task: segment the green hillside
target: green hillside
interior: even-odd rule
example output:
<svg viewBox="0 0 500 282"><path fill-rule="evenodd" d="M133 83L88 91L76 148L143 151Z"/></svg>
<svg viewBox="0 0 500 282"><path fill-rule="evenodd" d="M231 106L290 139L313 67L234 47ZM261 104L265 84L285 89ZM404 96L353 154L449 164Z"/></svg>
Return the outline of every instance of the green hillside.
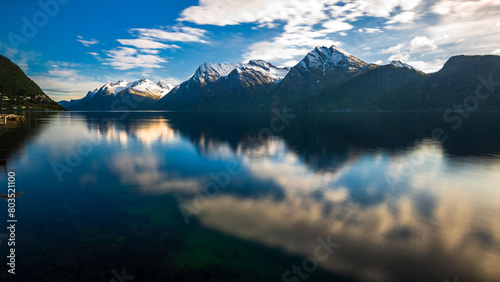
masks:
<svg viewBox="0 0 500 282"><path fill-rule="evenodd" d="M64 110L66 109L55 102L41 90L39 86L28 77L26 75L21 68L4 56L0 55L0 109L5 110L10 110L14 108L28 110Z"/></svg>

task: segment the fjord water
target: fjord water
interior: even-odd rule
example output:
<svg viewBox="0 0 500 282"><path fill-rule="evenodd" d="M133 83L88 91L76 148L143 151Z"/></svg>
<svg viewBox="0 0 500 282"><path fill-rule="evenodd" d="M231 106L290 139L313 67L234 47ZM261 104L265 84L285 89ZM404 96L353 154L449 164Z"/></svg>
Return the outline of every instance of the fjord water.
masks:
<svg viewBox="0 0 500 282"><path fill-rule="evenodd" d="M124 274L135 276L134 281L442 281L499 281L500 274L500 114L474 113L455 129L438 113L299 113L282 123L283 116L260 113L84 112L28 113L24 124L0 134L1 155L6 170L16 172L17 192L26 192L16 200L16 281L110 281ZM6 272L7 238L0 237L2 282L14 278ZM438 127L447 136L438 140L431 138ZM2 194L6 193L7 174L1 172ZM6 216L0 225L5 233Z"/></svg>

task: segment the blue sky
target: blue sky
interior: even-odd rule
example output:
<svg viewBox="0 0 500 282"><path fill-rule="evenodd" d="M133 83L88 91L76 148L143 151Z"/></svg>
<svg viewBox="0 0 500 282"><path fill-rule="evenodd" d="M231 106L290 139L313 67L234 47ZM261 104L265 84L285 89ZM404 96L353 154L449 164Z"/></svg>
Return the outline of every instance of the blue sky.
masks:
<svg viewBox="0 0 500 282"><path fill-rule="evenodd" d="M384 64L396 58L427 72L438 71L450 56L460 54L500 54L500 0L483 0L473 1L451 0L428 1L378 0L256 0L144 1L48 0L32 1L3 1L0 5L3 12L0 21L0 54L8 57L16 63L56 101L82 97L89 91L106 83L121 80L135 80L145 77L155 81L162 79L175 85L189 78L200 64L207 62L243 62L252 59L263 59L281 66L292 66L316 46L336 45L367 62Z"/></svg>

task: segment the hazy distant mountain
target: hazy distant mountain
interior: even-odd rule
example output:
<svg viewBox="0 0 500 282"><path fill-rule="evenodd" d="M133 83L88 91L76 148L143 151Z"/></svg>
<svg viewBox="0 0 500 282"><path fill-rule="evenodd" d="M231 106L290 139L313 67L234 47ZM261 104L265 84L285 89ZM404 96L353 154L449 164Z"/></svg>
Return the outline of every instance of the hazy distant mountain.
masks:
<svg viewBox="0 0 500 282"><path fill-rule="evenodd" d="M59 105L43 92L38 85L25 75L21 68L4 56L0 55L0 103L2 108L9 109L15 107L19 109L25 108L26 109L31 109L64 110L64 108Z"/></svg>
<svg viewBox="0 0 500 282"><path fill-rule="evenodd" d="M154 107L158 109L178 110L237 109L245 109L251 104L255 103L260 97L275 88L277 83L285 77L289 70L286 68L280 68L261 60L252 60L245 64L217 64L205 63L200 66L192 77L175 88L172 91L157 102Z"/></svg>
<svg viewBox="0 0 500 282"><path fill-rule="evenodd" d="M126 106L128 110L134 110L147 109L151 108L154 103L173 89L172 85L164 81L159 81L158 83L154 83L144 78L140 80L131 82L123 81L119 81L115 83L108 83L92 91L89 91L85 97L81 99L68 101L60 101L59 104L71 110L119 110Z"/></svg>

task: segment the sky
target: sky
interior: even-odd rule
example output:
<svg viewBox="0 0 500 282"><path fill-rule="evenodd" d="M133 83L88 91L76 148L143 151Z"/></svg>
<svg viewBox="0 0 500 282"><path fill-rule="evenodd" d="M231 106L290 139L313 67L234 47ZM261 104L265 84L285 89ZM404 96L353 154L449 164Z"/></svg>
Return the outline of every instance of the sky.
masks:
<svg viewBox="0 0 500 282"><path fill-rule="evenodd" d="M141 1L119 0L25 0L11 1L1 0L2 15L0 19L0 53L13 61L52 98L57 101L84 97L87 92L110 82L121 80L137 80L144 77L154 81L164 80L175 85L187 80L201 63L233 63L246 62L251 59L263 59L276 65L292 67L316 46L337 46L368 63L386 64L393 60L400 60L426 72L436 72L453 55L500 54L500 0L463 1L459 0L415 1L391 0L237 0L163 1L145 0Z"/></svg>

